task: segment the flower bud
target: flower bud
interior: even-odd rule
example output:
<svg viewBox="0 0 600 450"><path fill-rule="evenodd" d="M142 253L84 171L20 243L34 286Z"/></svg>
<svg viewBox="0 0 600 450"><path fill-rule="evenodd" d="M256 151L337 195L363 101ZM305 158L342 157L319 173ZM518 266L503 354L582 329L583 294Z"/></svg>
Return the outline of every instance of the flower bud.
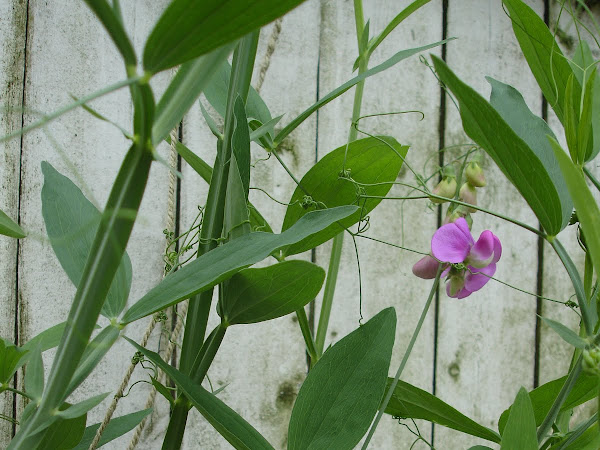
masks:
<svg viewBox="0 0 600 450"><path fill-rule="evenodd" d="M452 297L456 297L459 291L464 288L465 281L463 275L451 275L448 282L449 287L447 287L447 291L448 295Z"/></svg>
<svg viewBox="0 0 600 450"><path fill-rule="evenodd" d="M583 371L587 373L587 374L600 376L600 348L594 347L595 348L585 349L582 354L582 365Z"/></svg>
<svg viewBox="0 0 600 450"><path fill-rule="evenodd" d="M419 260L417 263L415 263L412 269L413 274L421 278L426 279L432 279L436 277L439 264L440 263L431 256L432 255L427 255Z"/></svg>
<svg viewBox="0 0 600 450"><path fill-rule="evenodd" d="M463 202L473 205L477 205L477 197L476 188L468 182L465 182L462 186L459 192L459 199ZM477 212L477 210L472 208L466 207L466 212L473 213Z"/></svg>
<svg viewBox="0 0 600 450"><path fill-rule="evenodd" d="M433 190L433 194L443 197L452 198L456 194L457 184L455 176L444 176L444 177ZM430 197L430 199L433 203L440 204L444 203L447 201L431 197Z"/></svg>
<svg viewBox="0 0 600 450"><path fill-rule="evenodd" d="M467 180L472 186L477 187L482 187L486 186L486 182L485 177L483 171L481 167L477 161L471 161L467 166L465 170L465 176Z"/></svg>

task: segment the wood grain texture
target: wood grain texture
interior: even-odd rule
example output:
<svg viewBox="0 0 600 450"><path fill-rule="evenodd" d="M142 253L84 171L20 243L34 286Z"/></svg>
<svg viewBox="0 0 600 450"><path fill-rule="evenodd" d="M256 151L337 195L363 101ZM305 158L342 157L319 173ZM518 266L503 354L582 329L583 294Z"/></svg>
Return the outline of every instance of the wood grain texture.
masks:
<svg viewBox="0 0 600 450"><path fill-rule="evenodd" d="M5 135L13 132L21 127L22 115L23 81L25 57L25 45L27 14L27 3L16 1L0 1L0 135ZM4 293L0 300L0 336L9 341L14 341L15 335L16 285L17 240L0 235L0 290ZM0 209L14 220L18 221L19 177L21 143L19 137L0 144ZM2 393L0 397L0 414L9 417L13 417L13 393ZM0 447L5 448L12 433L13 424L6 420L0 420Z"/></svg>
<svg viewBox="0 0 600 450"><path fill-rule="evenodd" d="M23 142L21 209L23 223L32 235L22 244L19 265L19 293L21 300L19 315L19 339L21 344L48 327L65 320L75 289L62 270L48 241L41 213L40 193L43 182L40 165L44 159L73 180L97 207L102 209L129 144L116 128L93 117L82 109L78 109L46 127L25 135ZM50 112L72 101L69 95L82 96L125 78L123 63L107 33L83 2L69 1L51 5L41 2L31 2L29 18L25 125L39 119L35 112ZM168 171L156 164L153 169L128 248L133 267L133 278L130 301L137 299L161 279L163 266L162 259L165 244L162 232L166 218ZM120 340L95 371L71 397L72 401L79 401L93 394L116 391L134 352L129 344ZM123 9L124 22L138 51L166 2L127 2ZM128 91L124 89L93 102L92 106L127 129L132 129L132 109ZM121 403L116 415L142 409L148 385L134 387L134 394ZM112 397L88 414L88 424L100 422ZM138 340L147 324L141 322L131 325L125 332L129 336ZM152 81L157 95L164 89L165 77ZM53 352L44 354L46 373L50 370ZM123 448L127 441L117 441L112 448ZM166 156L164 146L160 151ZM100 323L106 325L104 318Z"/></svg>
<svg viewBox="0 0 600 450"><path fill-rule="evenodd" d="M532 388L535 351L535 321L536 299L490 280L482 290L463 300L451 299L441 292L437 349L437 395L481 424L497 430L497 421L501 412L511 404L520 386ZM483 77L487 75L512 85L520 91L532 111L541 114L541 100L540 93L516 42L510 21L499 2L482 1L478 2L449 2L448 19L448 35L459 38L448 45L447 62L460 78L489 100L490 87ZM497 265L496 278L530 292L535 292L537 265L537 236L512 225L479 212L473 215L473 233L476 239L483 230L489 229L501 239L503 247L502 258ZM537 226L537 220L527 205L487 155L483 167L489 185L479 191L478 205L503 213L533 226ZM446 146L471 142L464 134L459 116L452 102L448 100L446 108ZM435 427L435 443L442 448L464 448L484 442L441 427ZM526 2L539 13L543 13L543 0Z"/></svg>

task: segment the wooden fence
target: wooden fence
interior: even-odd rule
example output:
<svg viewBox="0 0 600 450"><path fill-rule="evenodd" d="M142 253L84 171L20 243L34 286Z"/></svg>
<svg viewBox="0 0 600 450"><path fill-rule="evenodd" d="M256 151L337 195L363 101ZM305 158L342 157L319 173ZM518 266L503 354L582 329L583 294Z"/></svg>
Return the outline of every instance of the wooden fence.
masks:
<svg viewBox="0 0 600 450"><path fill-rule="evenodd" d="M569 348L536 320L536 312L576 326L579 317L564 305L538 301L535 297L493 281L480 292L464 300L448 299L443 291L426 320L402 379L429 391L487 427L496 428L499 415L512 401L521 385L529 388L565 374L570 356ZM0 236L0 336L22 343L46 328L65 320L75 290L58 263L47 238L41 212L42 161L47 161L78 184L93 203L102 208L128 144L119 130L79 109L40 129L0 145L0 208L17 220L30 236L20 242ZM82 1L0 0L0 134L7 134L72 101L70 95L81 96L125 78L123 66L110 39ZM351 0L310 0L283 18L279 35L272 24L262 29L254 81L262 68L265 77L260 92L274 115L284 114L283 124L325 94L350 78L357 50ZM485 74L519 88L533 112L545 115L541 95L516 42L509 19L499 0L433 1L401 25L377 50L372 59L372 66L402 49L421 46L450 36L459 38L448 44L443 56L458 75L486 97L490 90ZM227 386L219 396L256 427L277 448L285 448L287 427L294 399L307 370L303 339L294 317L290 316L270 322L231 328L209 374L213 387ZM372 133L388 134L411 147L408 161L420 174L436 171L438 148L467 143L455 105L442 95L435 76L416 56L366 81L364 114L418 109L426 115L422 121L414 114L364 119L360 127ZM175 201L179 231L187 229L203 202L208 186L183 162L181 185L169 199L169 170L155 163L128 249L133 265L132 303L159 282L163 273L164 234L170 201ZM362 313L366 320L388 305L396 307L398 322L392 370L398 366L427 296L430 284L411 275L411 267L419 255L364 239L357 240L362 274ZM488 228L501 238L504 249L496 277L521 289L564 301L573 294L565 272L548 245L541 249L537 236L481 212L474 215L474 235ZM351 113L352 90L311 117L283 143L282 157L296 175L302 176L318 158L346 142ZM369 236L426 252L438 220L437 208L428 208L427 201L391 201L386 201L371 214ZM327 345L335 342L359 325L359 290L356 256L352 241L346 238ZM533 213L490 160L483 161L488 184L480 193L479 204L537 227ZM121 340L72 398L116 390L134 352L129 344ZM140 49L167 0L121 1L125 23L136 47ZM182 122L182 142L209 162L214 159L215 142L196 104ZM295 185L273 158L256 163L252 183L284 202L289 198ZM485 442L442 427L417 422L421 434L439 449L458 449ZM408 449L416 436L388 416L378 429L371 448ZM192 413L185 439L185 448L230 448L198 414ZM365 0L365 13L374 35L410 1L404 0ZM92 106L127 128L133 112L125 89L94 101ZM168 418L168 405L160 400L138 448L159 448ZM277 230L286 210L259 191L251 191L251 200ZM141 383L118 404L117 415L142 409L150 386ZM11 417L25 406L10 395L1 394L0 413ZM557 11L555 1L528 0L538 13L553 18ZM327 268L330 245L325 245L305 257ZM575 230L570 226L560 236L568 249L577 252ZM0 447L5 446L14 430L10 421L0 421ZM152 81L157 98L173 74L166 72ZM139 341L147 322L132 324L124 333ZM88 424L100 421L111 397L88 415ZM169 338L156 330L150 344L155 348ZM126 448L130 434L113 443L110 448ZM570 36L575 30L564 16L560 26ZM400 180L414 183L414 176L404 168ZM556 117L548 110L549 124L558 130ZM133 380L144 379L144 371L136 369ZM168 159L168 146L163 143L160 153ZM256 147L255 161L267 156ZM51 362L51 350L44 359L47 370ZM389 195L400 195L404 190L394 188ZM431 53L442 56L440 46ZM579 251L577 264L584 264Z"/></svg>

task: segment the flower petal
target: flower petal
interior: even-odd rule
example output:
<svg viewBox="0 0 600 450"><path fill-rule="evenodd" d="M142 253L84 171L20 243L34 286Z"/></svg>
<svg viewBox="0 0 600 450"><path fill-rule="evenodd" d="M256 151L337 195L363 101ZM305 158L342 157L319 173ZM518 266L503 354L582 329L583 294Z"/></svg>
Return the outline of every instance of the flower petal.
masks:
<svg viewBox="0 0 600 450"><path fill-rule="evenodd" d="M465 218L461 217L460 217L453 222L460 230L465 236L471 245L474 244L474 240L472 236L467 222Z"/></svg>
<svg viewBox="0 0 600 450"><path fill-rule="evenodd" d="M431 242L432 253L437 259L444 262L457 263L463 262L466 258L471 247L471 243L459 226L455 222L440 227L435 233ZM461 218L456 221L462 220L466 224L465 220ZM472 239L469 233L469 238Z"/></svg>
<svg viewBox="0 0 600 450"><path fill-rule="evenodd" d="M470 266L468 267L471 272L467 272L465 279L465 288L472 292L474 292L482 288L490 279L495 273L496 269L496 264L491 264L486 267L477 269L477 268Z"/></svg>
<svg viewBox="0 0 600 450"><path fill-rule="evenodd" d="M426 279L432 279L436 276L439 264L439 262L429 255L427 255L419 260L417 263L415 263L412 269L413 274L421 278Z"/></svg>
<svg viewBox="0 0 600 450"><path fill-rule="evenodd" d="M460 299L465 298L472 294L472 291L469 290L465 287L458 292L456 298Z"/></svg>
<svg viewBox="0 0 600 450"><path fill-rule="evenodd" d="M498 237L494 235L494 256L492 260L492 264L494 264L500 259L502 252L502 246L500 241Z"/></svg>
<svg viewBox="0 0 600 450"><path fill-rule="evenodd" d="M495 241L499 242L500 241L496 238L491 231L485 229L481 234L478 240L471 249L468 256L468 263L477 268L482 268L487 266L492 263L495 256L494 249L495 251Z"/></svg>

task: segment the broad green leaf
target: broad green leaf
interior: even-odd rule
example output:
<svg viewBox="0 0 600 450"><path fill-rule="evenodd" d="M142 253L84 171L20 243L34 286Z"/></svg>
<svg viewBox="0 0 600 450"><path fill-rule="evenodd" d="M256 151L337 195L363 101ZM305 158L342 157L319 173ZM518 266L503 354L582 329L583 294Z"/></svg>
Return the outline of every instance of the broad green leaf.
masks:
<svg viewBox="0 0 600 450"><path fill-rule="evenodd" d="M561 229L567 225L573 208L573 203L569 194L567 186L551 146L546 137L555 135L545 121L531 112L521 94L513 87L498 81L490 77L486 77L492 88L490 103L517 135L526 143L529 148L541 162L553 183L559 198L562 212L562 220Z"/></svg>
<svg viewBox="0 0 600 450"><path fill-rule="evenodd" d="M16 371L21 366L20 361L27 353L27 350L18 347L11 343L0 338L0 386L10 381Z"/></svg>
<svg viewBox="0 0 600 450"><path fill-rule="evenodd" d="M174 391L171 391L154 377L151 377L151 381L153 386L156 390L159 393L170 403L172 408L173 408L175 399L173 397Z"/></svg>
<svg viewBox="0 0 600 450"><path fill-rule="evenodd" d="M328 153L305 174L293 194L283 220L282 230L286 230L307 213L316 209L344 205L358 205L359 209L355 214L296 244L291 246L285 251L285 255L293 255L318 246L364 218L381 202L382 198L359 198L359 188L364 195L383 197L388 193L397 177L409 147L400 145L394 138L387 136L379 137L361 139L342 146ZM351 180L340 177L340 172L344 166L354 182L366 184L383 183L377 186L357 186ZM311 204L306 203L305 195L310 195Z"/></svg>
<svg viewBox="0 0 600 450"><path fill-rule="evenodd" d="M583 349L588 345L588 342L582 338L576 333L561 323L544 317L539 317L551 328L565 341L576 348Z"/></svg>
<svg viewBox="0 0 600 450"><path fill-rule="evenodd" d="M70 382L67 392L67 397L71 393L83 382L99 363L119 337L120 329L114 325L109 325L100 332L95 338L90 341L74 374Z"/></svg>
<svg viewBox="0 0 600 450"><path fill-rule="evenodd" d="M595 68L594 68L585 86L583 104L577 132L578 158L578 162L583 163L589 159L593 152L593 126L592 128L593 108L595 81L597 72Z"/></svg>
<svg viewBox="0 0 600 450"><path fill-rule="evenodd" d="M592 194L587 186L582 170L573 164L559 144L554 139L549 138L564 176L570 193L573 200L576 212L585 237L586 246L591 256L594 268L600 268L600 210Z"/></svg>
<svg viewBox="0 0 600 450"><path fill-rule="evenodd" d="M204 91L204 95L210 104L221 117L225 117L228 91L230 82L232 66L226 61L220 67L218 74L214 77ZM262 98L252 86L250 86L246 102L246 114L249 121L255 120L267 127L266 133L272 141L274 133L274 127L278 120L274 122L268 107ZM258 137L252 140L260 144Z"/></svg>
<svg viewBox="0 0 600 450"><path fill-rule="evenodd" d="M256 0L250 6L246 0L174 0L167 8L152 31L146 42L143 57L144 69L152 74L186 62L225 44L235 40L283 15L304 1L302 0Z"/></svg>
<svg viewBox="0 0 600 450"><path fill-rule="evenodd" d="M44 184L42 190L42 212L52 247L61 265L75 286L79 285L90 250L102 215L96 208L83 194L79 188L66 177L62 175L46 162L42 162L42 171L44 175ZM132 270L129 256L125 253L111 285L102 309L102 314L109 318L117 317L126 305L131 285Z"/></svg>
<svg viewBox="0 0 600 450"><path fill-rule="evenodd" d="M235 157L240 179L242 183L243 192L247 201L250 181L250 144L249 131L244 103L240 96L237 96L234 105L234 128L232 138L232 153Z"/></svg>
<svg viewBox="0 0 600 450"><path fill-rule="evenodd" d="M42 396L44 388L44 367L42 359L42 353L41 346L39 343L38 346L31 351L31 355L25 371L25 390L34 400L39 401Z"/></svg>
<svg viewBox="0 0 600 450"><path fill-rule="evenodd" d="M212 168L192 151L184 145L178 142L176 146L177 151L188 164L208 183L210 183L212 172ZM273 231L270 226L256 208L250 203L248 204L250 224L253 231L262 231L272 233Z"/></svg>
<svg viewBox="0 0 600 450"><path fill-rule="evenodd" d="M156 353L139 346L136 342L126 338L137 350L141 352L169 376L196 408L213 427L236 449L255 450L267 449L272 450L273 448L262 435L232 409L214 395L207 391L199 384L194 383L190 378L168 364Z"/></svg>
<svg viewBox="0 0 600 450"><path fill-rule="evenodd" d="M365 217L381 202L381 198L359 198L359 189L364 189L363 194L378 197L383 197L389 192L401 169L408 147L400 145L394 138L383 136L374 138L365 138L337 148L326 155L306 173L300 182L301 187L297 187L292 196L288 206L282 227L283 231L289 228L308 212L319 208L354 204L359 206L359 210L353 215L338 223L333 224L323 231L288 248L284 254L288 255L297 254L320 245ZM367 184L382 183L376 186L357 186L351 180L340 177L340 171L345 167L354 182ZM310 195L313 204L306 204L305 195Z"/></svg>
<svg viewBox="0 0 600 450"><path fill-rule="evenodd" d="M60 411L54 415L64 419L72 419L80 416L85 414L103 401L107 397L109 393L105 393L90 398L76 404L74 404L65 409Z"/></svg>
<svg viewBox="0 0 600 450"><path fill-rule="evenodd" d="M234 46L230 44L217 49L210 53L199 57L182 65L161 98L157 106L152 132L152 140L155 145L163 140L175 126L179 124L182 118L197 99L215 75L220 64L225 61Z"/></svg>
<svg viewBox="0 0 600 450"><path fill-rule="evenodd" d="M576 78L580 85L584 85L584 81L588 79L590 71L595 68L596 63L588 45L586 41L581 40L576 49L573 56L573 60L570 64ZM586 163L595 158L600 151L600 77L596 76L593 84L592 107L592 122L593 134L592 138L593 142L591 154L586 155Z"/></svg>
<svg viewBox="0 0 600 450"><path fill-rule="evenodd" d="M143 410L111 419L104 431L97 447L100 447L113 440L123 435L133 429L147 416L152 412L152 408ZM87 450L95 437L96 432L100 425L99 423L87 427L80 442L73 450Z"/></svg>
<svg viewBox="0 0 600 450"><path fill-rule="evenodd" d="M568 62L562 53L552 34L543 20L528 6L522 0L502 0L509 13L515 35L530 68L547 101L551 105L560 121L564 124L564 118L565 92L568 79L572 72ZM574 89L573 104L579 104L580 88L578 84Z"/></svg>
<svg viewBox="0 0 600 450"><path fill-rule="evenodd" d="M242 236L202 255L165 279L132 306L125 314L122 319L122 324L127 324L186 299L198 293L208 289L229 278L239 271L264 259L277 250L284 248L322 230L331 224L356 212L357 208L353 206L346 206L320 211L316 211L306 215L293 226L280 234L256 232Z"/></svg>
<svg viewBox="0 0 600 450"><path fill-rule="evenodd" d="M8 237L23 238L27 236L20 226L11 219L0 209L0 234L3 235L10 236Z"/></svg>
<svg viewBox="0 0 600 450"><path fill-rule="evenodd" d="M246 269L239 272L230 279L224 296L218 310L219 314L227 324L233 324L254 323L269 320L289 314L304 306L314 299L321 289L325 276L324 270L318 266L307 261L291 260L275 264L266 268Z"/></svg>
<svg viewBox="0 0 600 450"><path fill-rule="evenodd" d="M325 95L295 118L276 135L273 146L275 148L294 130L311 115L323 106L336 98L363 80L371 76L384 71L403 60L413 55L421 52L444 44L455 38L451 38L445 40L417 48L400 51L384 62L351 79L342 85Z"/></svg>
<svg viewBox="0 0 600 450"><path fill-rule="evenodd" d="M461 413L437 397L425 391L400 380L396 387L385 412L391 415L406 418L422 419L434 423L474 436L498 443L500 442L500 436L494 431L479 424ZM393 380L394 379L388 379L388 387Z"/></svg>
<svg viewBox="0 0 600 450"><path fill-rule="evenodd" d="M526 389L521 387L511 408L511 411L506 426L502 435L501 450L537 450L538 448L535 418L530 398Z"/></svg>
<svg viewBox="0 0 600 450"><path fill-rule="evenodd" d="M459 102L462 121L465 132L491 156L502 171L515 186L533 210L546 232L551 235L556 235L562 228L571 213L563 210L559 193L554 181L539 158L523 140L519 137L490 104L471 88L462 82L447 66L440 58L432 57L438 76L452 92Z"/></svg>
<svg viewBox="0 0 600 450"><path fill-rule="evenodd" d="M229 174L227 180L227 188L225 198L225 204L223 216L223 236L229 239L234 239L246 234L250 233L251 229L249 221L249 214L247 204L247 198L245 193L242 179L240 174L236 156L232 153L229 166Z"/></svg>
<svg viewBox="0 0 600 450"><path fill-rule="evenodd" d="M563 120L566 141L571 158L576 164L581 162L578 157L577 138L577 133L579 118L579 114L578 105L573 103L573 96L572 96L575 77L572 73L568 79L565 91L564 122Z"/></svg>
<svg viewBox="0 0 600 450"><path fill-rule="evenodd" d="M394 308L387 308L328 349L309 373L299 392L293 408L288 431L288 450L296 450L312 448L351 449L358 443L368 429L381 403L385 390L391 355L395 335L396 317Z"/></svg>
<svg viewBox="0 0 600 450"><path fill-rule="evenodd" d="M76 447L83 437L86 426L87 413L71 419L60 419L53 423L45 432L41 443L36 450L68 450Z"/></svg>
<svg viewBox="0 0 600 450"><path fill-rule="evenodd" d="M535 419L536 426L541 425L544 419L561 389L567 377L566 376L541 385L528 393L532 403ZM598 377L582 373L575 384L561 408L561 412L569 410L588 401L596 396L598 392ZM499 419L498 426L500 433L503 434L510 411L510 407L502 413Z"/></svg>

